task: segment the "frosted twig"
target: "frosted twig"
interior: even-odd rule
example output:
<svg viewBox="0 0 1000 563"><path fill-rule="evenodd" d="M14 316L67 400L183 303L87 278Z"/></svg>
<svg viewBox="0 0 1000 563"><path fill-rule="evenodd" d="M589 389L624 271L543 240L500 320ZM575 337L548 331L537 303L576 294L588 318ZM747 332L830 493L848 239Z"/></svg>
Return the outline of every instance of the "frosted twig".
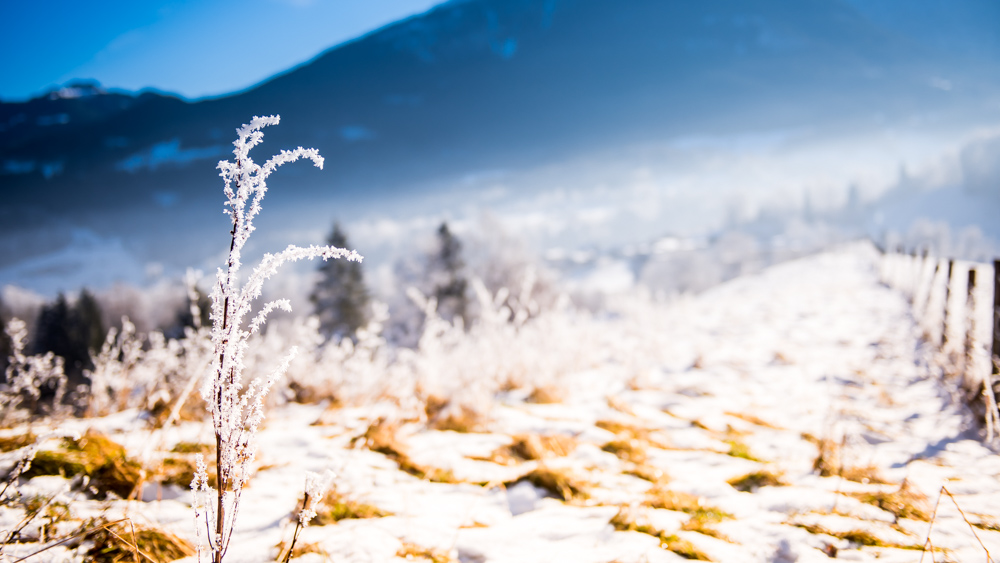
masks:
<svg viewBox="0 0 1000 563"><path fill-rule="evenodd" d="M204 460L200 460L192 488L204 501L214 496L214 502L196 502L196 519L204 519L208 543L214 563L221 563L232 535L240 497L256 452L256 433L264 415L264 399L273 385L286 371L295 351L284 358L277 369L266 379L257 378L243 385L244 360L250 336L260 330L273 309L291 310L289 301L281 299L267 303L247 322L254 301L262 295L263 284L284 263L309 258L362 260L356 252L330 246L289 247L276 254L266 254L242 285L238 283L243 248L254 230L253 219L261 211L261 202L267 190L266 180L280 165L306 158L322 169L323 160L316 150L299 147L290 151L284 150L260 166L249 156L249 151L263 140L262 127L279 123L279 116L256 117L238 129L234 149L235 162L222 161L217 165L224 183L225 209L231 220L231 241L226 267L218 269L212 292L211 333L213 349L212 377L202 386L202 395L210 409L216 437L216 465L217 491L209 488Z"/></svg>

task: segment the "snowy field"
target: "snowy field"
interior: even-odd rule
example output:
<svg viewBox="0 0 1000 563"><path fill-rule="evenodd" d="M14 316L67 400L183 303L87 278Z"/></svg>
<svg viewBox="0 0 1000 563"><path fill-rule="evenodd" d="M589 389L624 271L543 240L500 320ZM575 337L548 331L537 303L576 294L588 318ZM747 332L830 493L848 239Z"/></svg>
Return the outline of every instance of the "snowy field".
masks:
<svg viewBox="0 0 1000 563"><path fill-rule="evenodd" d="M779 265L669 303L630 298L608 305L615 313L597 317L560 310L523 323L522 336L491 347L438 340L444 352L420 352L422 380L378 374L379 365L358 371L380 379L380 393L360 393L338 404L279 401L270 406L259 439L256 470L245 490L227 561L274 561L291 535L306 473L333 470L336 496L366 518L320 519L302 530L293 560L353 562L412 560L479 562L646 562L682 560L682 555L722 562L805 562L830 560L914 562L933 558L922 552L942 485L953 495L941 497L930 535L934 561L983 561L1000 556L1000 456L985 446L967 410L951 389L933 349L924 343L904 297L878 282L878 253L865 243ZM165 529L196 543L190 492L175 485L145 485L142 501L92 500L82 492L64 492L75 520L102 513ZM100 418L66 420L62 430L100 429L138 459L159 459L182 443L215 443L211 423L186 419L167 430L151 430L144 414L130 409ZM49 549L38 560L78 560L90 544ZM66 480L42 475L21 487L27 493L61 490ZM413 388L422 397L450 397L443 410L411 403ZM20 515L4 510L5 528ZM38 544L7 551L28 554Z"/></svg>

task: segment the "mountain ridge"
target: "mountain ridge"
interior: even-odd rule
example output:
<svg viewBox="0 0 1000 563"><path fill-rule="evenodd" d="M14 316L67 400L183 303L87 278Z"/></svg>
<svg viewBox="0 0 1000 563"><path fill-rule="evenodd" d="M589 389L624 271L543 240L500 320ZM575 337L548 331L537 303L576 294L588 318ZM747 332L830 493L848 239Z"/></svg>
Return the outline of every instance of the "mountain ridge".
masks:
<svg viewBox="0 0 1000 563"><path fill-rule="evenodd" d="M231 130L255 115L281 114L283 125L268 132L265 150L314 145L328 159L325 172L292 167L274 181L297 186L284 202L329 200L378 201L445 179L490 169L515 169L609 147L698 134L720 135L757 130L804 127L822 130L899 123L927 114L945 121L958 112L975 113L995 96L998 72L980 64L997 50L987 30L967 48L941 49L942 39L960 35L963 28L946 28L927 45L911 33L926 23L887 26L857 8L855 0L809 0L791 5L775 1L690 3L641 0L613 4L596 0L467 0L444 4L337 46L250 89L229 96L193 101L151 92L130 95L114 92L0 105L0 232L12 232L48 218L195 208L218 197L215 162L230 153ZM961 5L987 25L998 9L984 0ZM887 7L889 14L910 13L905 2ZM924 0L918 5L932 8L940 3Z"/></svg>

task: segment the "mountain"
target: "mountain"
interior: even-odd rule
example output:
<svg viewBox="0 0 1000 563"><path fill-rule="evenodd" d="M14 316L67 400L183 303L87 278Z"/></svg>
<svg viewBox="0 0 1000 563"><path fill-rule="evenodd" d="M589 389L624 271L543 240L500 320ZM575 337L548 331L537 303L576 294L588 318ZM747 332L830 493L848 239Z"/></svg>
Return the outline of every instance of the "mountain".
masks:
<svg viewBox="0 0 1000 563"><path fill-rule="evenodd" d="M674 0L456 0L334 48L251 89L221 98L191 101L161 93L110 93L84 82L23 103L0 103L0 237L50 221L119 220L130 229L129 214L153 214L200 209L221 199L214 163L230 154L233 129L254 115L281 114L282 125L268 129L264 152L301 145L317 147L328 161L324 172L294 166L273 179L297 187L284 203L315 201L382 202L412 196L419 187L486 170L522 168L607 148L696 134L713 135L803 127L826 131L911 120L916 116L974 120L979 112L995 111L1000 80L1000 5L992 0L863 2L859 0L716 0L697 2ZM0 265L24 256L23 250L0 246Z"/></svg>

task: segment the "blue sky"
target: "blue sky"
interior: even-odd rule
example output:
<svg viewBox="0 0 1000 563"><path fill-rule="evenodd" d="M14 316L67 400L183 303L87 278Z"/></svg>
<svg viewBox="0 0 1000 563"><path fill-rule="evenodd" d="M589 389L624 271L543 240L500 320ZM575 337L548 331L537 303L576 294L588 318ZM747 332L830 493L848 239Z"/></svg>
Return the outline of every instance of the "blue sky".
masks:
<svg viewBox="0 0 1000 563"><path fill-rule="evenodd" d="M218 95L243 89L317 55L325 49L402 18L425 11L441 0L85 0L4 0L0 8L0 100L24 100L73 79L97 79L104 87L134 90L150 87L194 98Z"/></svg>

